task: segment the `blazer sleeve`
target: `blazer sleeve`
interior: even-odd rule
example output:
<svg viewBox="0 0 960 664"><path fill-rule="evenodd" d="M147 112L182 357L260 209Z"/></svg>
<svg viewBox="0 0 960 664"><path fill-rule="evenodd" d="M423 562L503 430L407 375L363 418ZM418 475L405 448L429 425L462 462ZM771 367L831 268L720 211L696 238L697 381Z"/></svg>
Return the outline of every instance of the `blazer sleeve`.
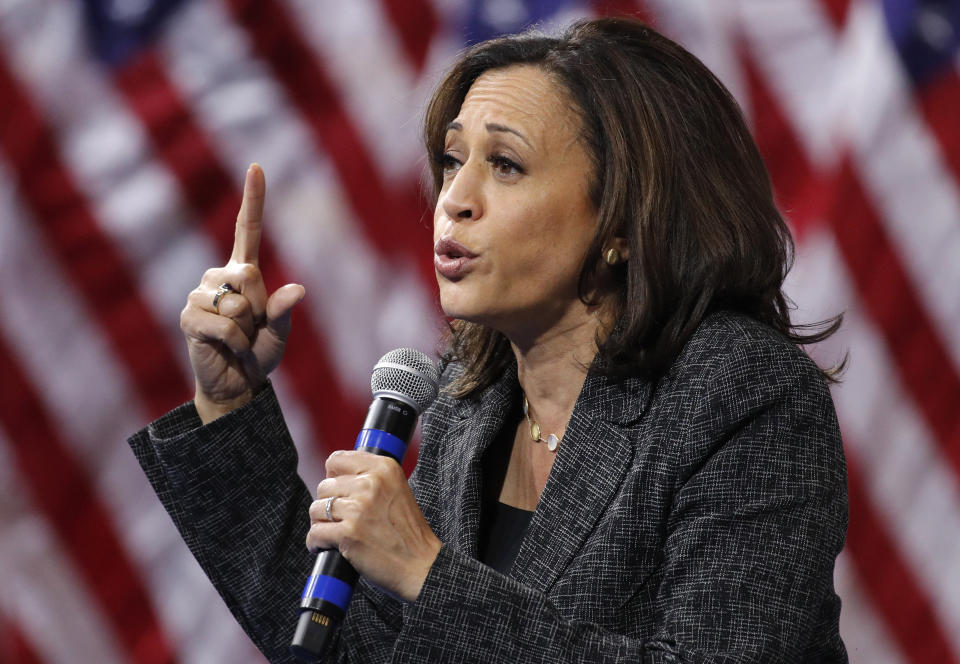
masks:
<svg viewBox="0 0 960 664"><path fill-rule="evenodd" d="M843 543L847 517L845 466L832 402L821 376L809 358L792 348L736 348L705 360L695 379L686 377L676 399L687 411L674 411L682 421L657 424L674 436L669 461L673 484L651 633L628 636L607 631L591 623L566 621L549 597L487 567L449 546L443 546L416 602L406 607L400 639L405 645L395 662L460 661L710 663L805 662L805 652L823 651L816 641L835 639L836 661L846 661L836 628L839 602L832 590L833 562Z"/></svg>
<svg viewBox="0 0 960 664"><path fill-rule="evenodd" d="M312 496L297 473L297 455L272 388L268 386L252 402L204 426L191 402L179 407L133 435L128 441L152 485L189 548L245 632L270 662L289 664L298 662L288 651L297 619L300 596L315 559L305 547ZM401 603L386 596L361 578L341 631L341 638L329 662L382 662L390 659L402 615Z"/></svg>

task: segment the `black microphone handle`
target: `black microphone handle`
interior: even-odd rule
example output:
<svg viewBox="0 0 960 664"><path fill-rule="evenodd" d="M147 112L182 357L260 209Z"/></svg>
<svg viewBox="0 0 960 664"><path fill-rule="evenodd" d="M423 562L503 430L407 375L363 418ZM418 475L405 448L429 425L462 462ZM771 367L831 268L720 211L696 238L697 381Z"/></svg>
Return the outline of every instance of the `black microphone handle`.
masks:
<svg viewBox="0 0 960 664"><path fill-rule="evenodd" d="M359 574L347 560L334 548L319 553L301 600L299 617L290 650L300 661L313 663L322 662L342 621ZM413 407L397 399L381 395L374 398L354 449L392 458L401 464L408 443L414 431L419 413Z"/></svg>

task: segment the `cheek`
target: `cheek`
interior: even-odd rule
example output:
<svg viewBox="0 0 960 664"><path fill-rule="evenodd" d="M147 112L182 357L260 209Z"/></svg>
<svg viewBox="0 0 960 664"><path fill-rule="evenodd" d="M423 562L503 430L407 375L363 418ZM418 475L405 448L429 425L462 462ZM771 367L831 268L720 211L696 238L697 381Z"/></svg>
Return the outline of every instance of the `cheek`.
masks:
<svg viewBox="0 0 960 664"><path fill-rule="evenodd" d="M438 199L433 216L433 238L435 243L440 237L444 229L444 217L441 209L442 199Z"/></svg>
<svg viewBox="0 0 960 664"><path fill-rule="evenodd" d="M593 225L581 219L568 219L563 223L549 225L540 237L547 241L538 243L539 249L538 257L544 273L568 286L578 281L585 256L592 240L595 229Z"/></svg>

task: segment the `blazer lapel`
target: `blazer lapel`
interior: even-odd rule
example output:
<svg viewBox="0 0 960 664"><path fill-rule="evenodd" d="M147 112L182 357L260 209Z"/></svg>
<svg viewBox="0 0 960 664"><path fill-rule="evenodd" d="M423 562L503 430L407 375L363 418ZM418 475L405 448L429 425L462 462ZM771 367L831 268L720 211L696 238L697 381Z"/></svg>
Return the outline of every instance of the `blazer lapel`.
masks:
<svg viewBox="0 0 960 664"><path fill-rule="evenodd" d="M545 592L552 586L587 539L609 503L616 495L635 454L628 424L640 418L647 405L650 392L650 384L634 379L616 385L603 377L591 373L586 380L557 453L558 454L510 575L532 587Z"/></svg>
<svg viewBox="0 0 960 664"><path fill-rule="evenodd" d="M483 391L477 398L455 402L455 416L457 421L450 426L447 435L462 442L457 447L457 457L444 464L445 472L451 475L445 479L444 486L453 487L448 506L444 511L448 519L446 532L452 534L456 547L475 558L478 554L478 543L482 490L482 457L498 434L504 422L505 413L510 412L511 406L519 397L515 368L505 372L504 377Z"/></svg>

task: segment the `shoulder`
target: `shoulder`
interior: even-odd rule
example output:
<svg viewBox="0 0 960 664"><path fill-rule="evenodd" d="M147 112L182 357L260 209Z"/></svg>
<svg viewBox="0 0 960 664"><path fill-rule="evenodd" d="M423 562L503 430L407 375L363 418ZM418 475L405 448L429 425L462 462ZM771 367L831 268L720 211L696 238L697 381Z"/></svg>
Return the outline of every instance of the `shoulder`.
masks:
<svg viewBox="0 0 960 664"><path fill-rule="evenodd" d="M799 348L782 334L769 326L743 314L721 311L706 317L686 345L675 364L693 363L711 359L715 362L718 357L733 359L740 357L762 359L769 362L783 362L804 364L815 370L815 365Z"/></svg>
<svg viewBox="0 0 960 664"><path fill-rule="evenodd" d="M828 398L828 390L821 371L807 354L778 331L745 315L729 312L718 312L707 317L692 336L661 382L661 387L690 392L735 390L740 398L772 392L778 393L788 386L792 385Z"/></svg>
<svg viewBox="0 0 960 664"><path fill-rule="evenodd" d="M645 410L647 404L672 403L670 418L676 421L683 415L685 419L706 400L766 400L790 385L800 386L803 391L829 401L829 392L822 372L804 351L778 331L748 316L733 312L719 311L705 317L668 369L652 384L639 375L612 380L637 415Z"/></svg>
<svg viewBox="0 0 960 664"><path fill-rule="evenodd" d="M828 386L820 370L805 352L776 330L741 314L721 312L707 317L688 342L667 373L657 385L653 403L657 421L671 422L678 441L688 441L683 446L692 452L691 441L700 441L709 448L746 427L763 423L767 435L778 440L788 436L788 432L817 431L833 445L839 442L839 431Z"/></svg>
<svg viewBox="0 0 960 664"><path fill-rule="evenodd" d="M796 345L772 328L739 314L720 313L708 317L693 336L657 388L655 421L669 423L673 433L672 446L681 465L699 466L707 458L726 447L736 448L740 457L753 459L758 463L802 462L803 467L818 467L831 476L842 467L842 443L831 396L825 379L815 363Z"/></svg>

